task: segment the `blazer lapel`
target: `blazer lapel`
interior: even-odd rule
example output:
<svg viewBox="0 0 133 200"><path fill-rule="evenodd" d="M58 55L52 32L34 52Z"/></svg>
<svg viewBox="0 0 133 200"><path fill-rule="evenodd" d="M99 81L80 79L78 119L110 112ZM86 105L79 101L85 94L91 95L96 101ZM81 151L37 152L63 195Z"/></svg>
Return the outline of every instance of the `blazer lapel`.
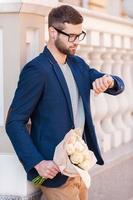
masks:
<svg viewBox="0 0 133 200"><path fill-rule="evenodd" d="M47 48L47 46L44 50L44 53L46 53L46 55L52 65L54 71L58 81L59 81L61 87L67 102L69 111L70 112L70 116L73 123L74 124L73 112L72 107L70 96L67 84L63 74L60 68L60 67L50 52Z"/></svg>
<svg viewBox="0 0 133 200"><path fill-rule="evenodd" d="M68 106L70 113L71 118L74 123L73 113L72 106L72 105L70 97L70 95L66 81L62 72L58 64L54 64L53 67L58 80L62 89L64 94L67 101Z"/></svg>

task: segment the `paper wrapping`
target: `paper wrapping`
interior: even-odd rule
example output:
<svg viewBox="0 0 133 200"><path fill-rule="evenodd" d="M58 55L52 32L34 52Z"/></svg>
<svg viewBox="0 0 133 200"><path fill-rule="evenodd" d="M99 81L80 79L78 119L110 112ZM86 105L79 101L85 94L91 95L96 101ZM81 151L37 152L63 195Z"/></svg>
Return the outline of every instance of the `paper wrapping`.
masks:
<svg viewBox="0 0 133 200"><path fill-rule="evenodd" d="M74 132L79 135L81 135L81 131L82 132L80 128L76 128L78 129L72 129L67 133L62 141L56 146L53 161L57 164L59 168L61 173L67 176L71 177L80 176L82 179L86 187L89 188L91 183L91 179L89 174L89 170L96 164L96 158L93 152L88 149L90 156L91 159L88 160L90 160L89 169L88 171L84 170L79 167L75 165L71 162L66 150L66 146L68 142L70 137L74 134L75 134Z"/></svg>

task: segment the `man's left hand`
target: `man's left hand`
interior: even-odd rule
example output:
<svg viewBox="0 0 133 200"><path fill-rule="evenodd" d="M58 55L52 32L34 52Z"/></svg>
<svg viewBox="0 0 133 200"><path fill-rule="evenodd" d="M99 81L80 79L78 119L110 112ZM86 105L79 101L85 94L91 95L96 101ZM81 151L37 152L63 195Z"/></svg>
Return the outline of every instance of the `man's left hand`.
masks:
<svg viewBox="0 0 133 200"><path fill-rule="evenodd" d="M114 79L109 75L105 75L97 79L93 82L93 89L95 93L95 95L98 95L103 92L110 88L113 88L114 84Z"/></svg>

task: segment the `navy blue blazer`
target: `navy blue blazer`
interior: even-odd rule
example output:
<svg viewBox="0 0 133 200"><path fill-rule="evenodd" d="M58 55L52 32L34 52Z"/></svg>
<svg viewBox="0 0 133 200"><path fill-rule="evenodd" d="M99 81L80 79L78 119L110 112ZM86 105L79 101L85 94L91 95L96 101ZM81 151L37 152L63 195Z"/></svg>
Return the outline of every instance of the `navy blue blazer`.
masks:
<svg viewBox="0 0 133 200"><path fill-rule="evenodd" d="M50 52L46 46L44 52L24 66L21 72L17 88L11 105L9 111L6 124L6 130L9 137L19 158L25 169L28 175L28 179L31 180L37 176L38 174L34 167L38 163L43 160L52 160L55 148L69 130L74 128L74 124L72 108L70 97L67 85L62 72L58 64ZM67 62L72 72L82 99L85 112L85 125L83 138L85 138L89 149L93 151L97 159L97 164L101 165L104 163L100 153L91 116L90 105L90 89L92 89L92 84L94 80L104 75L104 74L94 69L92 69L86 64L84 60L77 56L71 56L73 55L67 57ZM58 173L56 177L52 179L47 179L44 183L45 186L50 187L57 187L65 183L68 177ZM114 95L121 93L124 89L123 81L118 76L112 76L116 82L114 88L106 90L106 93ZM27 126L29 119L31 120L30 134Z"/></svg>

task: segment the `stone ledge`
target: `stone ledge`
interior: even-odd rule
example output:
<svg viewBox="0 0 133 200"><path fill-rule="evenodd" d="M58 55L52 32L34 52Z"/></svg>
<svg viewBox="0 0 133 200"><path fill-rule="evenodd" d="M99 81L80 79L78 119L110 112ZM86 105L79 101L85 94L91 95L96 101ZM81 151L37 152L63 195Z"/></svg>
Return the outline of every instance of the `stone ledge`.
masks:
<svg viewBox="0 0 133 200"><path fill-rule="evenodd" d="M91 175L94 176L98 175L100 173L105 171L103 170L107 170L107 168L110 168L116 165L122 161L124 160L122 159L127 160L131 158L133 159L133 141L130 142L126 144L123 144L123 145L117 148L115 148L108 152L103 154L103 156L105 163L103 166L96 165L91 171Z"/></svg>
<svg viewBox="0 0 133 200"><path fill-rule="evenodd" d="M41 196L41 191L37 191L39 192L36 192L32 194L27 196L23 196L9 195L0 195L0 200L40 200Z"/></svg>
<svg viewBox="0 0 133 200"><path fill-rule="evenodd" d="M89 200L132 200L133 194L133 175L132 171L133 161L133 142L124 145L118 148L114 149L110 152L109 152L104 155L105 161L105 165L102 167L97 166L91 170L91 174L92 182L89 192Z"/></svg>

